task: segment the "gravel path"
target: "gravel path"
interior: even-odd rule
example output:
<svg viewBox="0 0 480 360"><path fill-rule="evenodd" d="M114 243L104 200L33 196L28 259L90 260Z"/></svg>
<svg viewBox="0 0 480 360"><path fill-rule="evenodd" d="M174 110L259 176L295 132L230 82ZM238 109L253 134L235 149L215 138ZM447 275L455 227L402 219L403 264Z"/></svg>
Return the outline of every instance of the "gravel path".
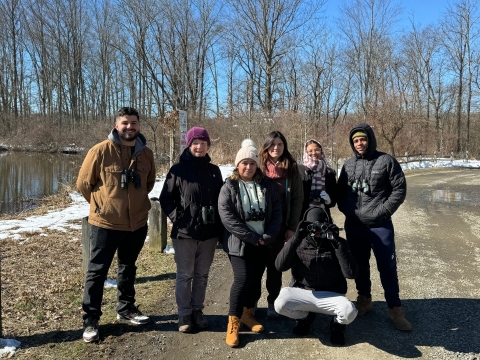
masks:
<svg viewBox="0 0 480 360"><path fill-rule="evenodd" d="M208 287L205 312L211 324L209 331L184 335L177 332L174 297L170 296L160 301L154 323L142 332L126 333L110 341L109 357L119 359L292 359L386 359L409 358L442 359L480 359L480 190L479 170L431 170L407 174L408 188L407 200L394 217L395 224L401 295L408 319L414 325L411 333L398 332L386 319L387 310L375 265L372 258L373 305L374 311L354 321L348 328L346 347L338 348L329 346L327 326L329 319L325 316L318 316L310 335L304 338L296 338L290 332L295 321L282 317L276 320L266 320L265 295L259 303L258 320L266 326L265 334L242 332L240 348L230 349L225 343L228 304L232 275L230 264L222 250L217 250ZM349 280L349 291L347 295L351 300L355 299L354 283ZM342 226L342 215L334 210L334 217L338 225ZM288 283L290 273L284 273L284 282Z"/></svg>

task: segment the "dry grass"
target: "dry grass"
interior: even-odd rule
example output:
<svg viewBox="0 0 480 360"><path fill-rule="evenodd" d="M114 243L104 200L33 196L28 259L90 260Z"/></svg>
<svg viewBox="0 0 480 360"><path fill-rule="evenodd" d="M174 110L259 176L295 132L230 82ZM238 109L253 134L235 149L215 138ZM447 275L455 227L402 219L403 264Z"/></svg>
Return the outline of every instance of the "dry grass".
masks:
<svg viewBox="0 0 480 360"><path fill-rule="evenodd" d="M54 230L48 230L24 234L27 240L18 241L6 239L1 241L1 288L3 337L17 339L22 343L22 347L15 357L29 359L35 358L60 359L86 358L89 352L81 338L83 313L81 307L83 293L84 275L82 269L82 231L72 229L68 233ZM154 314L159 299L172 290L175 276L175 265L172 255L150 253L147 243L139 256L137 273L136 296L137 300L146 314ZM33 212L20 215L42 214L52 209L67 206L69 202L68 189L62 189L61 193L42 199L42 205ZM105 289L102 307L102 324L116 323L116 289ZM115 280L117 269L115 258L107 276ZM19 217L10 215L1 218Z"/></svg>

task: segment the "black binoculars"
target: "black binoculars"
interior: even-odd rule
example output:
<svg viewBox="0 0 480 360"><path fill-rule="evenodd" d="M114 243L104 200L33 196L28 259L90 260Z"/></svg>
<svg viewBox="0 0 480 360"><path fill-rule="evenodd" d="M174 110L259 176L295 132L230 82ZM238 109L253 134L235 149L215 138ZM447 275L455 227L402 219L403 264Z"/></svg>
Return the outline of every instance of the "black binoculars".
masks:
<svg viewBox="0 0 480 360"><path fill-rule="evenodd" d="M198 224L194 227L196 231L200 231L202 225L214 224L215 223L215 219L216 207L214 206L202 206L201 210L201 214L202 215L197 218Z"/></svg>
<svg viewBox="0 0 480 360"><path fill-rule="evenodd" d="M370 187L367 180L365 178L360 184L360 180L356 179L355 180L351 185L352 189L353 192L357 192L360 191L366 194L367 193L370 191Z"/></svg>
<svg viewBox="0 0 480 360"><path fill-rule="evenodd" d="M132 170L127 169L122 171L121 178L121 189L127 189L129 183L133 183L136 189L141 188L141 179L139 174L133 170Z"/></svg>
<svg viewBox="0 0 480 360"><path fill-rule="evenodd" d="M214 224L215 222L215 207L213 206L203 206L201 211L203 224Z"/></svg>
<svg viewBox="0 0 480 360"><path fill-rule="evenodd" d="M312 223L307 226L307 230L311 232L320 231L320 237L330 239L328 240L333 240L335 237L335 233L337 236L339 232L339 228L334 224L326 223L320 223L319 221L315 221L317 222Z"/></svg>
<svg viewBox="0 0 480 360"><path fill-rule="evenodd" d="M261 209L257 210L256 209L252 207L249 212L248 210L245 217L245 221L264 221L266 216L265 210Z"/></svg>

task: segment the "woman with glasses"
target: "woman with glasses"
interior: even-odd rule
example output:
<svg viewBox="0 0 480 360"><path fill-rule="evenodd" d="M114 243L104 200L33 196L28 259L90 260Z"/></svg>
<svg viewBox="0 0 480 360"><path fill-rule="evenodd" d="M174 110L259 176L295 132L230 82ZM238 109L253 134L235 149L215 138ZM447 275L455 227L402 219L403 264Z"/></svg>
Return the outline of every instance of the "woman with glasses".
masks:
<svg viewBox="0 0 480 360"><path fill-rule="evenodd" d="M336 205L336 188L337 186L335 170L328 166L326 162L322 146L317 140L309 140L304 144L303 165L299 165L299 170L303 183L303 189L304 197L302 211L302 215L309 207L316 206L324 206L327 213L330 218L330 209Z"/></svg>

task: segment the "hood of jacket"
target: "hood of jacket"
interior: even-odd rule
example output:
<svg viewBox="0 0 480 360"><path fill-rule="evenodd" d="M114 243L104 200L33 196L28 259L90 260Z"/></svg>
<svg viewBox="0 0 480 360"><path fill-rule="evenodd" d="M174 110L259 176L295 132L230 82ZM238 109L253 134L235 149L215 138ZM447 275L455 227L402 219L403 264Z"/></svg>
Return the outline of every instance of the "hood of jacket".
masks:
<svg viewBox="0 0 480 360"><path fill-rule="evenodd" d="M349 142L354 154L357 158L366 157L376 152L377 148L377 144L375 135L372 128L366 123L362 123L357 125L350 131L349 138ZM367 135L368 146L366 152L362 155L357 152L354 147L352 137L354 133L359 131L364 131Z"/></svg>
<svg viewBox="0 0 480 360"><path fill-rule="evenodd" d="M146 147L147 143L146 139L140 132L137 136L135 144L134 154L136 154ZM115 144L122 145L122 143L118 133L117 129L113 128L109 135L108 134L108 139L115 143Z"/></svg>

